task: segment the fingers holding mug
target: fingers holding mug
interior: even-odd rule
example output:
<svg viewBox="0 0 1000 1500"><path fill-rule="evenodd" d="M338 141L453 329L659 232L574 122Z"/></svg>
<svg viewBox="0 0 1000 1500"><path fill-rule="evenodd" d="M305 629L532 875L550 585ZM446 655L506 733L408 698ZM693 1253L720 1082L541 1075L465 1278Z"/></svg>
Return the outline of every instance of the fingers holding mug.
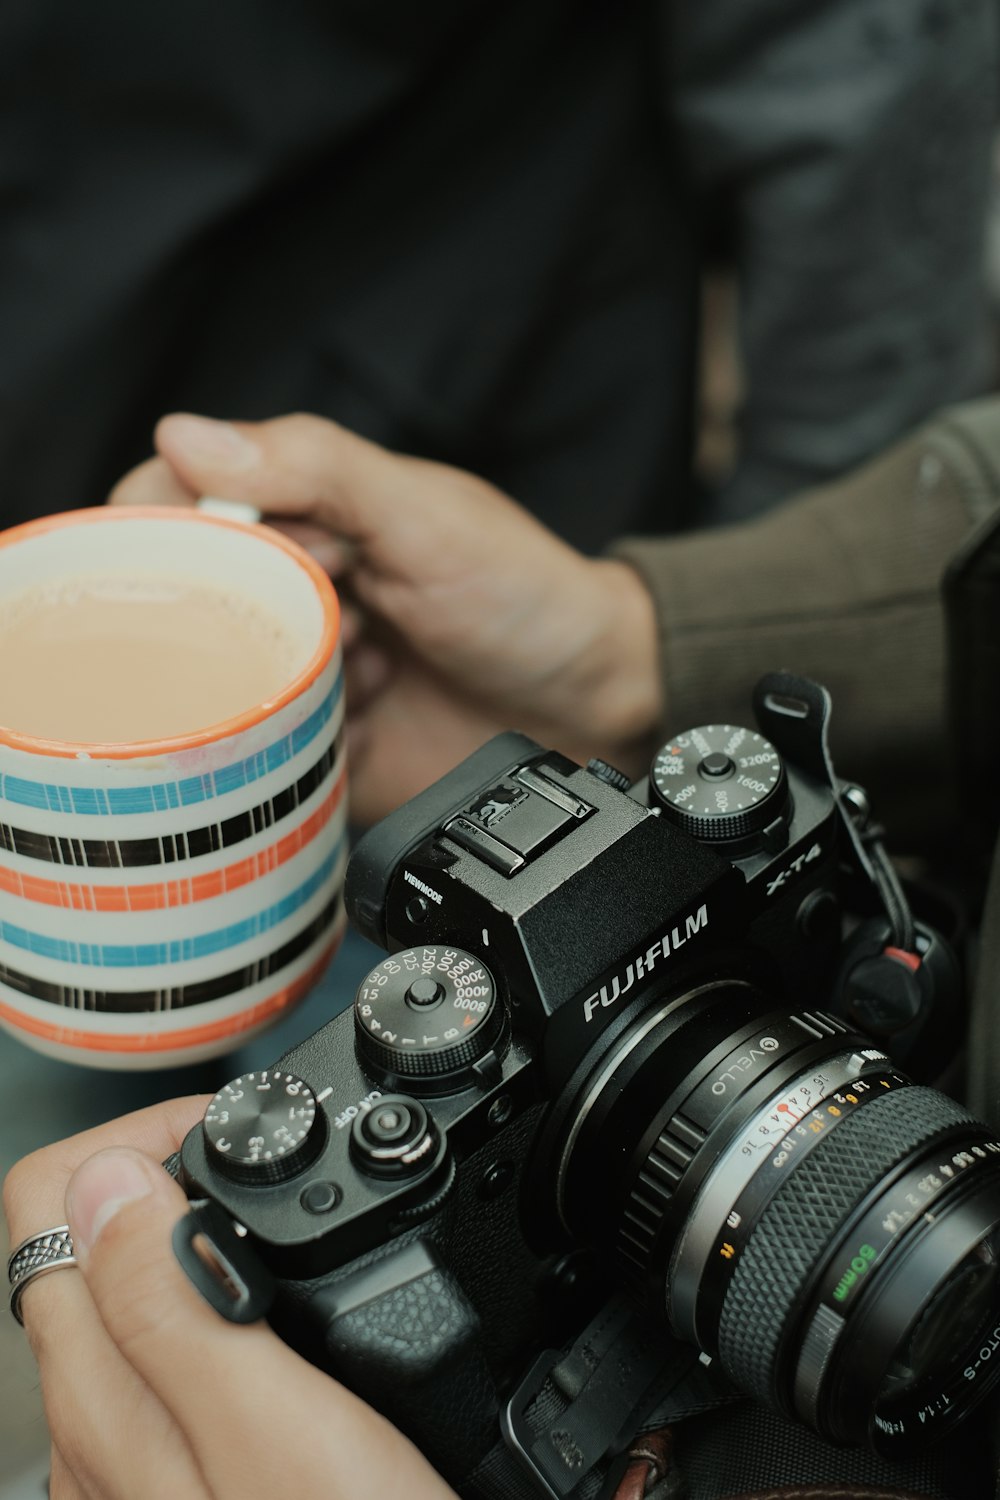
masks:
<svg viewBox="0 0 1000 1500"><path fill-rule="evenodd" d="M193 508L198 498L180 479L175 471L163 458L154 457L133 468L116 484L107 497L107 503L112 506L156 506Z"/></svg>

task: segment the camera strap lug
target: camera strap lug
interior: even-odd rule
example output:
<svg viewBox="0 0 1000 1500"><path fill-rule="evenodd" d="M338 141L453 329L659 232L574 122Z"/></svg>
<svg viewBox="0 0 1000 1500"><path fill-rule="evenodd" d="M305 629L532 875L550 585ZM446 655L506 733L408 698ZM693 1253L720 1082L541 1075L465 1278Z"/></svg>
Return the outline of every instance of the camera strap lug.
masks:
<svg viewBox="0 0 1000 1500"><path fill-rule="evenodd" d="M676 1344L621 1295L611 1299L568 1351L547 1350L537 1358L501 1414L501 1427L507 1447L530 1477L536 1494L551 1500L567 1500L593 1471L611 1463L601 1494L613 1494L627 1462L629 1444L651 1414L699 1362L697 1350Z"/></svg>
<svg viewBox="0 0 1000 1500"><path fill-rule="evenodd" d="M782 672L764 674L755 686L753 697L754 713L761 730L781 754L831 790L843 828L859 867L872 885L879 889L880 883L865 842L843 794L843 786L834 769L828 743L829 724L832 708L832 698L825 688L809 679Z"/></svg>
<svg viewBox="0 0 1000 1500"><path fill-rule="evenodd" d="M172 1247L176 1258L191 1284L212 1307L230 1322L253 1323L264 1317L270 1309L275 1293L275 1281L247 1241L246 1232L212 1200L198 1199L190 1203L188 1212L175 1226L172 1237Z"/></svg>
<svg viewBox="0 0 1000 1500"><path fill-rule="evenodd" d="M828 734L832 702L829 691L808 679L781 672L765 674L756 685L753 697L754 711L762 730L782 754L831 789L840 822L859 870L873 889L889 923L889 947L902 951L900 956L920 962L912 913L903 887L882 840L883 830L871 822L868 800L862 789L837 778L829 751Z"/></svg>

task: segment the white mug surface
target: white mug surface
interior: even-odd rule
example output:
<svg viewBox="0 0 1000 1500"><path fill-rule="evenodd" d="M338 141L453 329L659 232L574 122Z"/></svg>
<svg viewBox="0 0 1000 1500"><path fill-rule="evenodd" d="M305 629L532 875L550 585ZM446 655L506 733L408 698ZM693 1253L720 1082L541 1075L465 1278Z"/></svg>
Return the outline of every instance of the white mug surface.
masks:
<svg viewBox="0 0 1000 1500"><path fill-rule="evenodd" d="M314 985L342 938L346 824L343 685L337 600L331 582L308 554L269 528L201 512L122 508L71 512L0 533L0 628L5 602L73 580L120 578L136 589L145 576L182 577L198 590L238 592L280 620L292 643L285 681L223 719L135 740L75 739L37 735L6 719L0 698L0 1026L39 1051L96 1067L141 1068L176 1066L228 1052L286 1013ZM102 685L98 662L95 691L149 698L158 678L155 644L145 670ZM80 639L66 648L85 664ZM192 650L191 673L199 673L198 651Z"/></svg>

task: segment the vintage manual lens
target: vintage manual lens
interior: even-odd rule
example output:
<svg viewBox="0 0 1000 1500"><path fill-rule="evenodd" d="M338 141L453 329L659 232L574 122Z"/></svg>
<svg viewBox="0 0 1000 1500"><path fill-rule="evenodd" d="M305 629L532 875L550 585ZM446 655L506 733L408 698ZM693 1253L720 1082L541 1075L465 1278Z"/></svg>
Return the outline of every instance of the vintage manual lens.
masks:
<svg viewBox="0 0 1000 1500"><path fill-rule="evenodd" d="M828 1440L901 1456L947 1434L1000 1378L1000 1141L952 1100L899 1074L881 1051L837 1018L810 1010L776 1012L750 983L717 981L651 1008L618 1038L576 1095L559 1151L557 1204L565 1229L612 1252L625 1277L682 1337L718 1361L737 1388L812 1426Z"/></svg>

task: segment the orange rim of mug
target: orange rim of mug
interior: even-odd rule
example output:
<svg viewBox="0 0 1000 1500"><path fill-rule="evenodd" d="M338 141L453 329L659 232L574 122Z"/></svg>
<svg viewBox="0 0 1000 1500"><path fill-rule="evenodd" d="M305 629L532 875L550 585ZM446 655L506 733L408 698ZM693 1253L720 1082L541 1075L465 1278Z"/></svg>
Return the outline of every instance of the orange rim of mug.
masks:
<svg viewBox="0 0 1000 1500"><path fill-rule="evenodd" d="M76 525L109 524L144 518L218 527L247 535L286 554L304 572L318 595L324 616L320 642L304 668L272 698L240 714L201 729L170 738L129 742L92 743L52 740L21 733L0 724L0 745L30 753L65 758L130 759L172 754L202 747L251 729L298 697L311 685L329 663L339 639L340 614L337 596L328 575L303 548L272 528L178 507L126 506L80 509L38 519L0 532L0 549L17 544L30 538Z"/></svg>
<svg viewBox="0 0 1000 1500"><path fill-rule="evenodd" d="M151 1036L142 1032L121 1034L93 1033L62 1025L54 1025L26 1016L0 1001L0 1017L15 1028L47 1041L88 1051L127 1054L157 1053L196 1048L226 1037L234 1037L277 1016L283 1010L295 1004L316 982L336 952L341 940L339 934L307 970L294 981L248 1010L217 1021Z"/></svg>

